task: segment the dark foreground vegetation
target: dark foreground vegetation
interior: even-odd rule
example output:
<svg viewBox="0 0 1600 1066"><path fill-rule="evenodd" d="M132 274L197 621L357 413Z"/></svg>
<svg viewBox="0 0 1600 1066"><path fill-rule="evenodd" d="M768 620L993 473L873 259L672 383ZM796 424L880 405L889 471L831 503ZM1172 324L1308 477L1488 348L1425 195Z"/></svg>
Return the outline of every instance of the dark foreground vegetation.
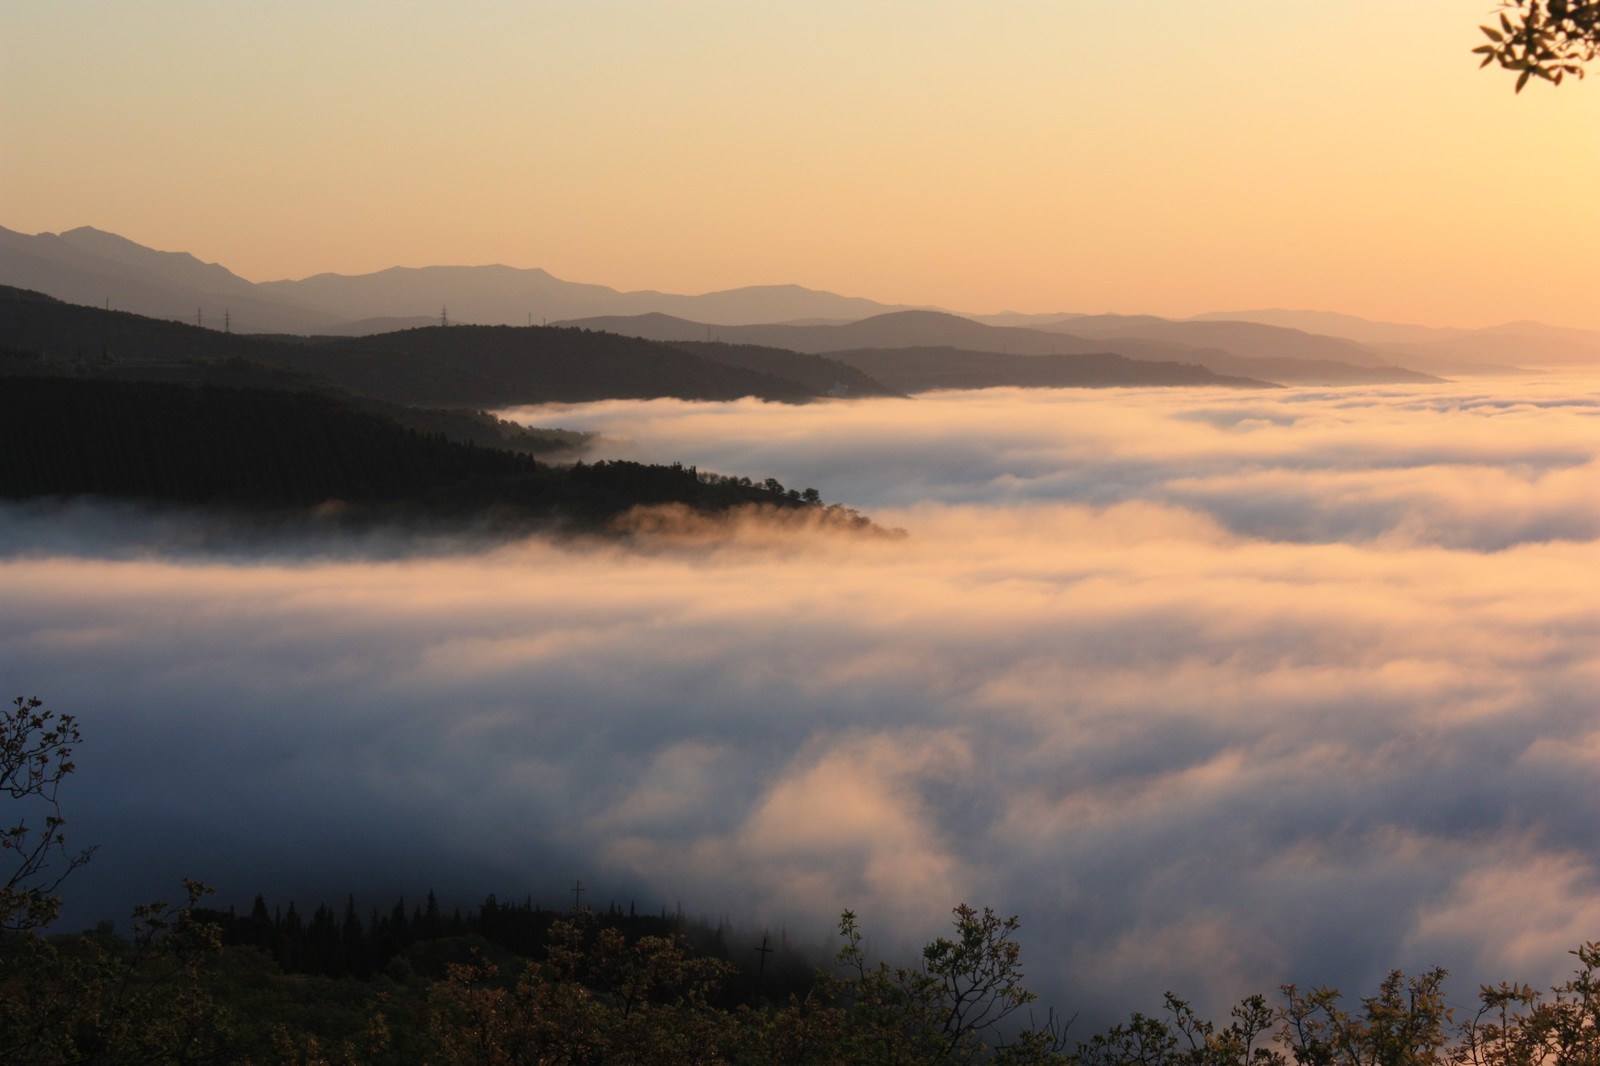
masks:
<svg viewBox="0 0 1600 1066"><path fill-rule="evenodd" d="M0 717L0 790L11 804L1 818L0 873L0 1063L518 1064L523 1063L792 1063L796 1064L1057 1063L1084 1066L1588 1066L1600 1060L1600 943L1578 948L1576 976L1546 994L1524 985L1483 986L1472 1010L1448 1005L1442 970L1388 976L1375 993L1352 1003L1326 987L1247 997L1222 1020L1208 1020L1170 993L1158 1014L1137 1013L1104 1032L1075 1037L1050 1012L1039 1013L1025 984L1015 919L958 905L950 929L905 967L868 959L855 915L843 912L833 963L806 972L788 951L731 951L720 934L673 917L576 908L563 913L489 899L467 914L445 912L432 897L408 912L403 902L364 921L351 900L341 916L321 905L308 920L257 899L248 916L203 908L204 886L188 881L185 904L138 906L126 936L108 924L78 935L49 934L59 885L92 854L68 849L58 794L80 736L72 718L20 697Z"/></svg>
<svg viewBox="0 0 1600 1066"><path fill-rule="evenodd" d="M402 424L390 416L326 393L96 378L10 376L0 379L0 416L13 431L9 445L0 452L0 499L94 496L216 508L278 520L315 516L319 522L468 521L511 532L532 527L596 530L636 508L675 505L715 515L744 507L813 512L820 518L851 526L866 526L865 520L841 507L824 508L815 489L791 490L776 482L703 473L691 467L617 461L556 467L525 453L485 447Z"/></svg>

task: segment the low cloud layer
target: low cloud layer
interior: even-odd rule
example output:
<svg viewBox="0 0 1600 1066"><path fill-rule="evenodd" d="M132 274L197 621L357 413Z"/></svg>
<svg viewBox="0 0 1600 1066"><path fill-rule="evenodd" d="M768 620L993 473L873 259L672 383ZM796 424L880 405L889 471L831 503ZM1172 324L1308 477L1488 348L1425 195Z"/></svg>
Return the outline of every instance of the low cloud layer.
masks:
<svg viewBox="0 0 1600 1066"><path fill-rule="evenodd" d="M1600 384L1567 380L1362 390L989 392L806 407L632 402L519 413L530 420L601 431L613 453L811 485L910 533L901 540L746 526L713 538L654 532L625 547L527 541L469 553L433 544L281 547L259 559L184 549L184 522L83 509L8 509L0 523L0 674L12 689L79 716L86 736L68 804L75 837L105 847L69 884L70 917L89 922L197 876L243 907L257 890L308 902L436 890L467 905L489 892L559 895L578 876L600 897L720 915L821 940L840 908L854 908L882 951L927 940L961 899L1022 915L1031 981L1070 1014L1155 1009L1165 988L1211 1005L1288 980L1368 992L1390 967L1449 966L1463 1002L1478 980L1554 981L1568 969L1565 950L1600 935L1600 723L1594 715L1600 684Z"/></svg>

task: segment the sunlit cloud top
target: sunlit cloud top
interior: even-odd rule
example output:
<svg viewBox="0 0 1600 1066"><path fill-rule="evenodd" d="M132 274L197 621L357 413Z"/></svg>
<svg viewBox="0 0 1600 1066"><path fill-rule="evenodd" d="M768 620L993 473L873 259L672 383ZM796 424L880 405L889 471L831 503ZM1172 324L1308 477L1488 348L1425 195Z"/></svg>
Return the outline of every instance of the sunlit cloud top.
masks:
<svg viewBox="0 0 1600 1066"><path fill-rule="evenodd" d="M1363 390L990 392L801 407L634 402L569 407L558 420L602 431L610 454L671 455L704 466L813 485L909 532L902 538L827 535L754 521L708 534L658 523L622 541L344 546L286 542L249 560L193 547L194 520L85 506L9 507L0 518L0 677L79 716L86 734L69 808L73 833L106 846L70 884L69 914L90 922L200 876L242 907L255 892L313 902L428 890L469 905L490 891L557 898L579 876L595 893L822 937L841 908L855 908L884 952L934 936L959 899L1022 915L1031 984L1089 1025L1179 991L1209 1009L1286 980L1366 992L1392 967L1448 966L1468 996L1477 981L1560 979L1572 947L1600 930L1596 691L1600 691L1600 436L1595 382L1546 380Z"/></svg>

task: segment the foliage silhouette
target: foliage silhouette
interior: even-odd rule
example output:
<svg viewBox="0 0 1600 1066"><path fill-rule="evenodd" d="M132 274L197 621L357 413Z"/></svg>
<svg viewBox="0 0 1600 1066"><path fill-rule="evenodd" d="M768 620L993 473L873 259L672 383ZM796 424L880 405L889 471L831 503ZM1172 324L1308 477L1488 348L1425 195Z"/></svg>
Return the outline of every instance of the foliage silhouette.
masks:
<svg viewBox="0 0 1600 1066"><path fill-rule="evenodd" d="M1517 72L1515 91L1520 92L1534 76L1558 86L1568 74L1582 79L1586 64L1600 56L1600 0L1501 0L1496 22L1479 28L1489 42L1472 50L1484 57L1480 66L1496 63L1508 70Z"/></svg>
<svg viewBox="0 0 1600 1066"><path fill-rule="evenodd" d="M13 813L0 816L0 926L0 930L20 931L43 927L54 919L60 902L53 892L71 872L90 860L94 847L72 853L67 846L59 793L63 780L76 769L71 756L81 737L74 717L44 709L40 699L19 697L12 701L12 709L0 714L0 793L17 803ZM30 814L37 824L29 825Z"/></svg>

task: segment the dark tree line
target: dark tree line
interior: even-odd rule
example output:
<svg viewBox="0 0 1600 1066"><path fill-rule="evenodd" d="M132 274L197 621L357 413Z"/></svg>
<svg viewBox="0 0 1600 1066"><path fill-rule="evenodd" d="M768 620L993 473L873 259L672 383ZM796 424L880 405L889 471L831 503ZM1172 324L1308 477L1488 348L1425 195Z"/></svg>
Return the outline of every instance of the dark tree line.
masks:
<svg viewBox="0 0 1600 1066"><path fill-rule="evenodd" d="M761 482L700 472L692 467L616 461L554 467L523 454L420 431L346 399L323 393L89 378L12 376L0 379L0 415L12 432L6 448L0 450L0 498L95 496L297 513L336 501L346 521L389 519L486 519L511 530L529 523L597 527L635 507L677 504L708 514L752 505L788 509L821 507L816 490L789 490L773 478ZM834 507L828 515L859 526L860 516Z"/></svg>
<svg viewBox="0 0 1600 1066"><path fill-rule="evenodd" d="M456 906L446 912L430 889L423 902L408 907L403 896L387 909L370 907L364 917L352 894L340 910L321 903L308 916L301 913L294 902L270 908L264 897L257 895L248 914L198 907L194 916L216 928L223 946L256 947L271 957L285 973L366 979L385 970L393 960L420 943L471 936L521 957L543 958L552 925L571 913L544 908L529 897L520 902L502 902L493 894L465 914ZM690 927L680 916L639 914L631 904L625 912L613 903L593 917L598 924L620 930L632 940L644 935L673 936Z"/></svg>
<svg viewBox="0 0 1600 1066"><path fill-rule="evenodd" d="M10 497L98 494L190 503L312 505L331 499L370 503L399 499L473 478L531 474L538 465L524 456L462 445L402 427L325 395L205 386L194 388L153 382L9 377L0 391L0 415L13 430L10 446L0 456L0 494Z"/></svg>

